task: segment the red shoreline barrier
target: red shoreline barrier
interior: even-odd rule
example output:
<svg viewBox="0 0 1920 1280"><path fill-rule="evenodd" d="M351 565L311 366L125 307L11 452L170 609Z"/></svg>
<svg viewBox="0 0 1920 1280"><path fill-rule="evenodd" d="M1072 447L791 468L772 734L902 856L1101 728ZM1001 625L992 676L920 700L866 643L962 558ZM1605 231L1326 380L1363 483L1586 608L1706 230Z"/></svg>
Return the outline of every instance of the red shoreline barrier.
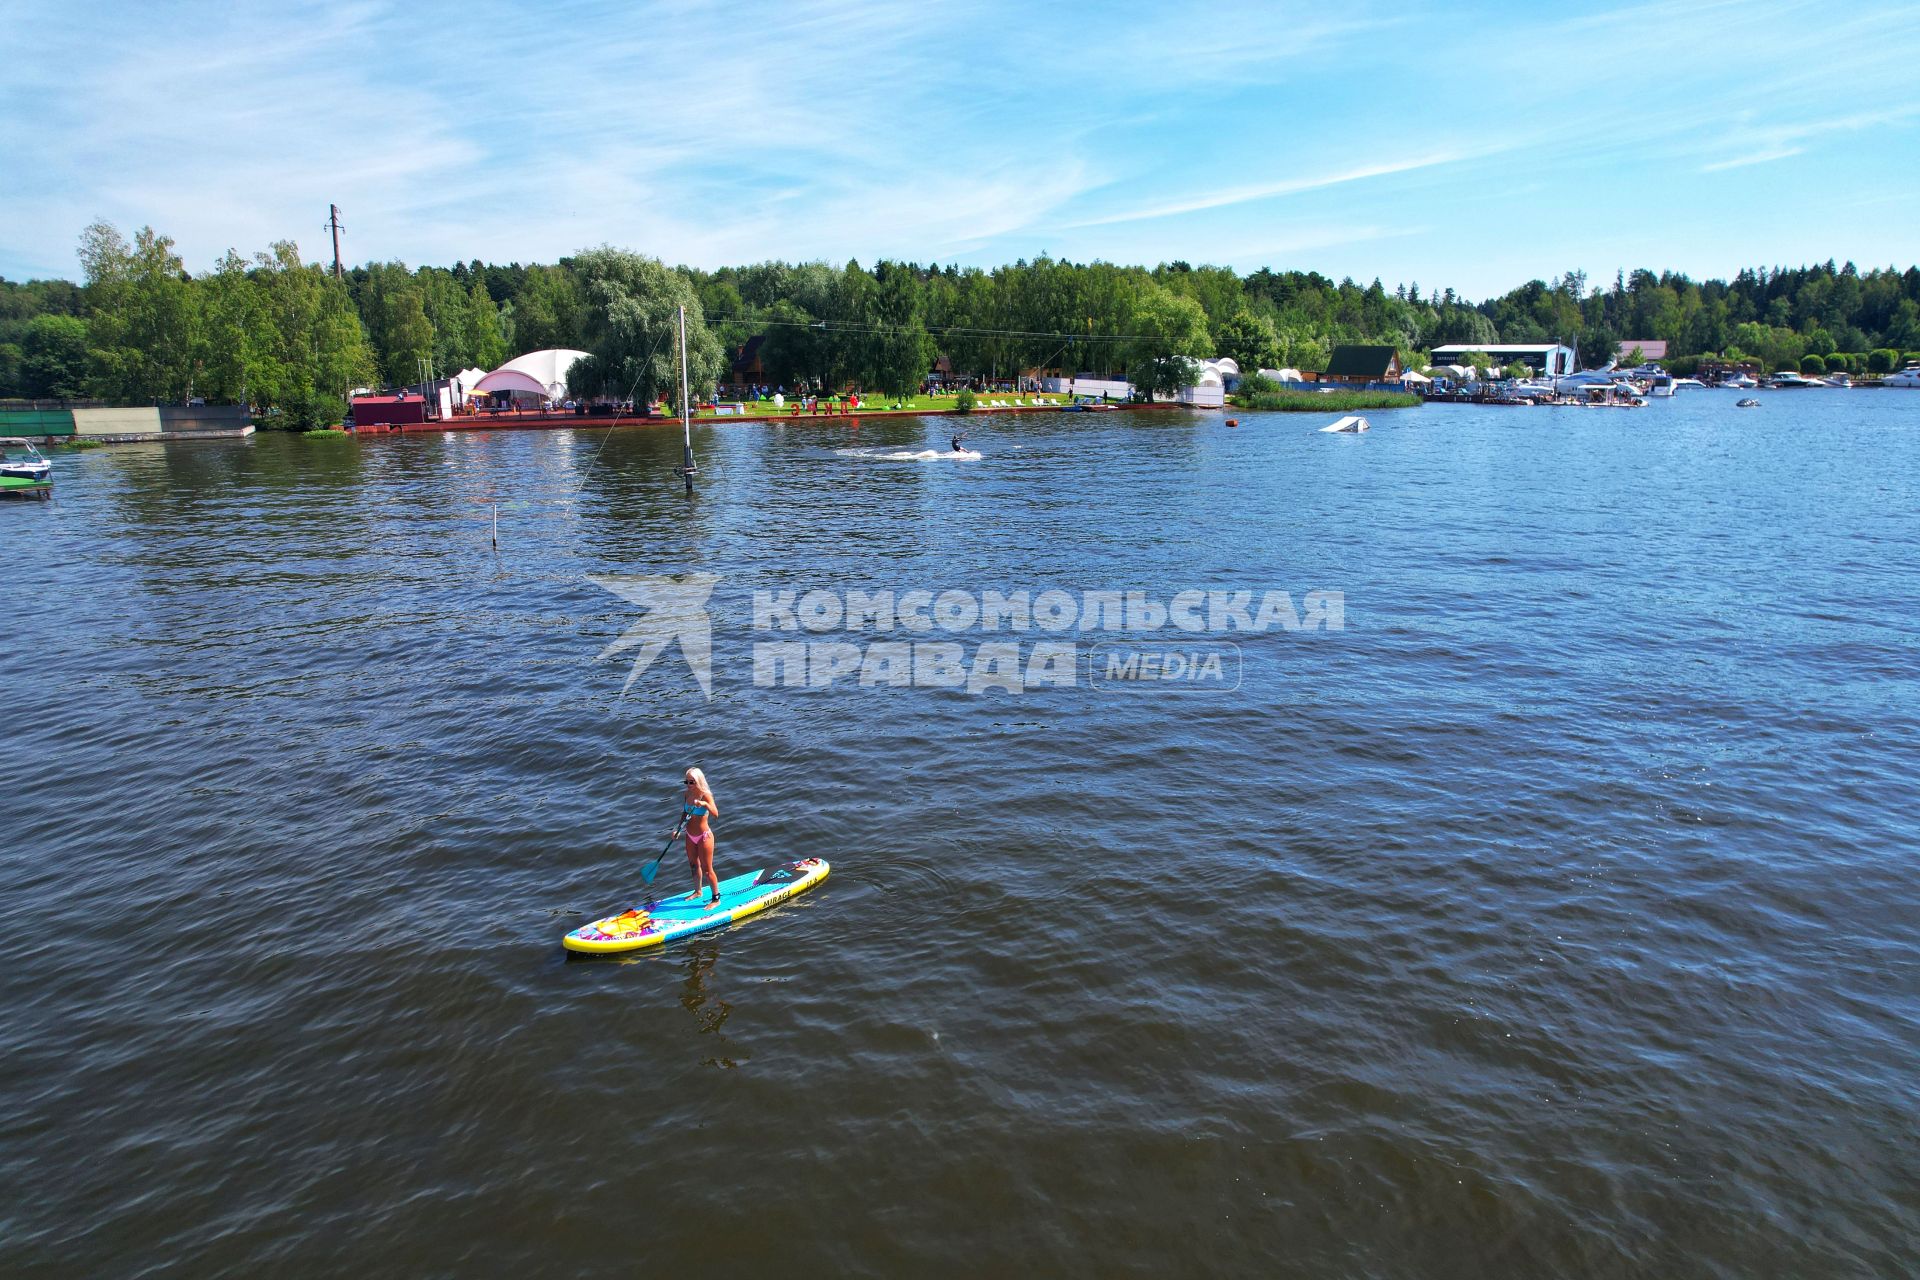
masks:
<svg viewBox="0 0 1920 1280"><path fill-rule="evenodd" d="M397 424L373 423L346 428L354 434L377 434L470 430L583 430L647 426L679 428L681 421L678 417L622 415L617 417L567 414L478 414ZM1028 405L1022 406L978 407L967 413L952 409L864 410L827 413L796 412L698 417L693 420L698 425L781 423L817 421L857 423L861 420L929 416L980 418L997 414L1067 412L1065 405ZM1144 407L1117 403L1111 408Z"/></svg>

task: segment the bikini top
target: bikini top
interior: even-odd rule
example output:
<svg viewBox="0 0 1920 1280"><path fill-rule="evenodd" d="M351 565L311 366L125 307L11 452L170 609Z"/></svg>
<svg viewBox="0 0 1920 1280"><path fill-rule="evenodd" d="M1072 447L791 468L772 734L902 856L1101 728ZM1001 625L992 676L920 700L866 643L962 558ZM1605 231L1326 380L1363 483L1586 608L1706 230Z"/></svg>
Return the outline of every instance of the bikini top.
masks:
<svg viewBox="0 0 1920 1280"><path fill-rule="evenodd" d="M690 804L683 802L683 817L707 816L709 811L704 805Z"/></svg>

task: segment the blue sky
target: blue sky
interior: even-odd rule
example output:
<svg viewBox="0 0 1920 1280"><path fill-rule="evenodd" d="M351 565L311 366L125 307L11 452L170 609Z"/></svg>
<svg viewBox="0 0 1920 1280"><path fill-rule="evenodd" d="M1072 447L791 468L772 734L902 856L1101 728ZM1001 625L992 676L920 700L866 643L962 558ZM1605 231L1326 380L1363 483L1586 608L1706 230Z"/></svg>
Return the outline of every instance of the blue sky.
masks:
<svg viewBox="0 0 1920 1280"><path fill-rule="evenodd" d="M1920 85L1911 5L1661 2L1631 6L1288 4L771 3L166 4L14 2L7 76L0 84L0 276L75 275L78 231L95 217L172 234L191 270L286 237L320 260L328 202L342 206L347 259L542 261L605 242L704 267L769 259L903 259L985 266L1035 256L1305 269L1486 294L1578 267L1598 281L1639 265L1723 277L1743 266L1852 258L1864 266L1920 262Z"/></svg>

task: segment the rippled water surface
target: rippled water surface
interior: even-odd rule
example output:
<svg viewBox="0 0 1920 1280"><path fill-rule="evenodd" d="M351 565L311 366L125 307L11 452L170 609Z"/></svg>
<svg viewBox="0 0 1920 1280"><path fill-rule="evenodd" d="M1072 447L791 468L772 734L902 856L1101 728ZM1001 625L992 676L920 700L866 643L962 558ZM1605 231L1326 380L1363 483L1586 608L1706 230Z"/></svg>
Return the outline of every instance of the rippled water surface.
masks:
<svg viewBox="0 0 1920 1280"><path fill-rule="evenodd" d="M1920 622L1920 393L1770 392L1757 412L1706 392L1634 412L1432 408L1378 415L1366 436L1319 436L1320 417L1159 413L976 419L966 460L943 459L948 421L722 427L698 434L700 494L678 490L678 434L657 429L120 447L58 458L55 502L0 506L10 692L0 769L0 1273L101 1275L551 1274L1521 1276L1911 1275L1920 1262L1920 720L1914 627ZM752 592L803 589L1345 592L1345 629L1246 635L1235 692L755 687ZM561 933L638 900L691 762L714 782L722 875L802 855L833 860L827 884L766 916L639 959L568 961ZM716 573L711 700L672 650L624 689L632 653L598 659L640 613L587 575Z"/></svg>

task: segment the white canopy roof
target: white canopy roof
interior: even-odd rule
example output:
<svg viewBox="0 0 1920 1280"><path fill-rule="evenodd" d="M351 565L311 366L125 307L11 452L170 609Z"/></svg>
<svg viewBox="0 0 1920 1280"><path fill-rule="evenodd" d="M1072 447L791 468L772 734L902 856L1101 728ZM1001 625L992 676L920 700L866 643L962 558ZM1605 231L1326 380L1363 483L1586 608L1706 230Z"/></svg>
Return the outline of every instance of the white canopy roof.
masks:
<svg viewBox="0 0 1920 1280"><path fill-rule="evenodd" d="M478 368L470 368L459 371L450 378L456 396L463 397L472 394L475 387L486 372Z"/></svg>
<svg viewBox="0 0 1920 1280"><path fill-rule="evenodd" d="M555 398L565 396L567 372L576 361L586 357L586 352L569 349L546 349L519 356L480 378L470 389L470 393L483 393L499 391L520 391Z"/></svg>

